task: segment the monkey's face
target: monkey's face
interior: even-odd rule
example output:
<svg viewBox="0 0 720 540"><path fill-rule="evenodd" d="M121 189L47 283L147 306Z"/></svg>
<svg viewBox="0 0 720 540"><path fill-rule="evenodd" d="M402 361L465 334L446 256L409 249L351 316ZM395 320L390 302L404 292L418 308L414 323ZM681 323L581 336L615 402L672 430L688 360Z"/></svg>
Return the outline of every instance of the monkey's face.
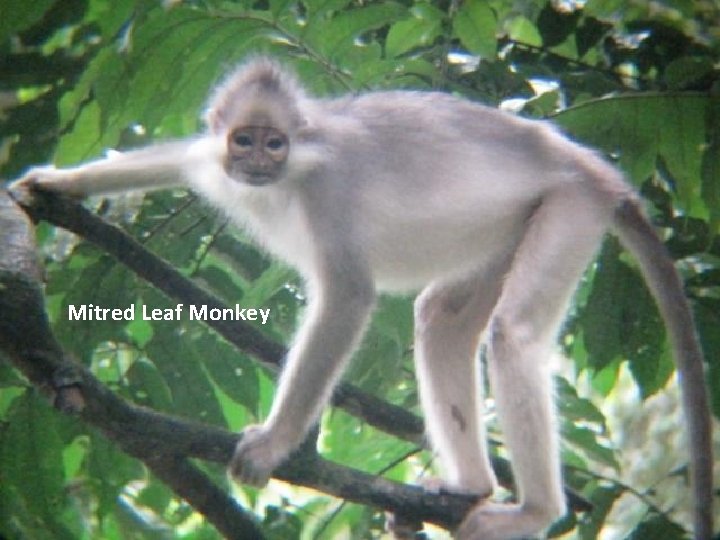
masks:
<svg viewBox="0 0 720 540"><path fill-rule="evenodd" d="M227 140L227 153L224 165L226 173L233 179L257 186L273 183L281 178L283 169L289 153L289 141L287 135L278 129L268 126L256 126L250 125L237 127L228 133Z"/></svg>

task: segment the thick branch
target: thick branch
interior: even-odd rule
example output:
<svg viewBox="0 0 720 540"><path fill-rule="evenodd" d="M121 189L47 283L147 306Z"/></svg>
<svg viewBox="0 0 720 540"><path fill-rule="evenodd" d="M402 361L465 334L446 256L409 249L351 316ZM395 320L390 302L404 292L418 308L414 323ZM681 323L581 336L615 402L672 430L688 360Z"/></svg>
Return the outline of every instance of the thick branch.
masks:
<svg viewBox="0 0 720 540"><path fill-rule="evenodd" d="M177 419L129 404L108 390L83 367L66 361L45 320L43 300L37 281L38 267L25 261L34 256L28 229L15 227L16 231L0 237L0 245L19 246L0 254L0 308L7 307L0 312L0 347L6 350L13 362L38 386L54 388L59 380L76 380L84 399L83 419L101 429L127 452L142 459L163 479L169 482L175 473L192 477L186 470L192 466L177 456L191 456L224 464L228 462L237 442L237 436L216 428ZM295 456L277 471L275 477L355 502L374 506L448 527L457 524L473 502L473 498L447 493L427 494L420 488L396 483L322 460L315 454L304 452ZM35 219L44 219L70 230L97 244L167 294L184 302L222 307L220 301L188 280L119 229L101 220L76 203L50 195L40 194L23 204ZM421 421L406 411L365 394L349 385L343 385L336 393L334 402L378 428L416 442L422 432ZM250 326L240 322L212 321L210 325L238 348L250 352L266 363L277 366L284 353L283 349ZM570 505L579 510L588 510L588 503L570 493ZM170 484L184 497L192 495L192 488ZM507 463L501 463L500 477L508 477ZM192 503L202 510L203 500ZM16 221L23 215L15 209ZM10 231L7 224L1 230Z"/></svg>
<svg viewBox="0 0 720 540"><path fill-rule="evenodd" d="M216 485L184 456L178 455L154 455L144 457L143 461L152 470L155 475L212 522L221 534L226 538L234 540L252 540L264 538L252 515L247 512L230 498L227 493Z"/></svg>
<svg viewBox="0 0 720 540"><path fill-rule="evenodd" d="M36 220L44 220L68 230L95 244L170 297L186 304L206 304L209 309L228 307L217 298L184 276L172 266L149 251L142 245L119 228L101 219L76 202L53 194L39 192L20 202L28 213ZM405 410L364 392L349 384L341 384L333 395L333 403L381 430L412 442L421 443L423 436L423 424L421 419ZM221 320L208 320L207 324L239 349L252 355L272 368L278 370L286 353L286 349L243 321Z"/></svg>
<svg viewBox="0 0 720 540"><path fill-rule="evenodd" d="M46 390L68 411L77 413L87 422L99 428L126 452L141 459L162 479L167 482L231 538L251 538L259 535L252 520L187 461L187 457L196 457L224 464L229 461L237 442L237 436L220 429L182 420L130 404L109 390L83 366L66 359L52 334L45 315L42 291L37 279L40 274L31 243L30 228L22 212L0 191L0 245L7 246L0 255L0 347L17 367L37 386ZM420 488L396 483L329 462L310 452L300 452L277 471L276 477L356 502L420 516L425 520L447 526L456 525L473 502L471 497L447 494L427 494ZM248 530L245 537L228 531Z"/></svg>
<svg viewBox="0 0 720 540"><path fill-rule="evenodd" d="M146 427L143 411L130 406L106 388L82 366L66 361L59 345L52 335L45 312L44 299L39 280L42 274L36 258L31 224L25 215L8 196L6 192L0 190L0 305L0 348L31 382L53 397L55 405L67 412L78 412L89 423L98 427L128 453L143 461L164 481L199 511L229 539L258 539L263 538L253 516L240 508L230 496L220 490L185 457L165 455L167 447L161 439L147 442L139 426Z"/></svg>

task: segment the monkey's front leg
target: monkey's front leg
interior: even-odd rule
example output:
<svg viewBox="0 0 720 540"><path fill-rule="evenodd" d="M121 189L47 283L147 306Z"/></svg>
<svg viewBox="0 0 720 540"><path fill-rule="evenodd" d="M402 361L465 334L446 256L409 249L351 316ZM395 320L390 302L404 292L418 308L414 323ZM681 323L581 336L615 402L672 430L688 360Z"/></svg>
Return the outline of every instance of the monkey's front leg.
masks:
<svg viewBox="0 0 720 540"><path fill-rule="evenodd" d="M369 280L363 273L327 276L322 278L330 282L321 286L316 298L312 301L303 324L288 355L269 417L264 424L249 426L244 431L229 466L229 472L238 482L261 486L266 484L273 470L283 462L293 450L299 446L327 403L347 361L361 338L374 303L374 290Z"/></svg>
<svg viewBox="0 0 720 540"><path fill-rule="evenodd" d="M199 152L202 148L191 141L177 141L126 152L114 152L105 158L85 163L74 167L58 169L52 166L34 167L27 171L25 175L11 184L10 189L16 192L35 189L57 192L76 197L84 197L92 194L123 192L137 189L144 190L153 190L186 184L185 173L191 170L204 159L210 161L213 156L201 156Z"/></svg>

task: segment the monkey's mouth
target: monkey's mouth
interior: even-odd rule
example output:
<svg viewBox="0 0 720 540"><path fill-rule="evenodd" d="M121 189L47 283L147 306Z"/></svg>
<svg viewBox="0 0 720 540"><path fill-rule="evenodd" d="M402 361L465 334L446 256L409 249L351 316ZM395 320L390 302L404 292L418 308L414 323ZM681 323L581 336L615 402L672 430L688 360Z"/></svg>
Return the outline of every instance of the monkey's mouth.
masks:
<svg viewBox="0 0 720 540"><path fill-rule="evenodd" d="M255 186L259 186L268 185L276 182L278 177L269 173L256 173L252 174L242 173L240 176L244 182L250 185Z"/></svg>
<svg viewBox="0 0 720 540"><path fill-rule="evenodd" d="M275 182L279 179L279 175L275 174L271 171L259 170L255 169L250 171L244 166L242 162L236 161L230 161L225 164L224 168L227 175L235 181L253 186L262 186L271 184Z"/></svg>

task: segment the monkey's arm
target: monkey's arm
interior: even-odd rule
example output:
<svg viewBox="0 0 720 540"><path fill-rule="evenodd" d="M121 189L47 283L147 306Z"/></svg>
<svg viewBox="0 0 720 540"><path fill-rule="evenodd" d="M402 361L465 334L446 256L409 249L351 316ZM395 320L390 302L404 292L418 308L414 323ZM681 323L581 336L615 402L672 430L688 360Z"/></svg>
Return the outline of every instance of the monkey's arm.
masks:
<svg viewBox="0 0 720 540"><path fill-rule="evenodd" d="M151 190L186 184L184 173L192 168L194 161L201 159L194 150L195 145L194 141L177 141L126 152L114 152L106 158L86 163L76 167L60 169L51 166L32 168L23 177L11 184L10 189L41 189L59 192L74 196L82 197L94 194L127 191L136 189Z"/></svg>
<svg viewBox="0 0 720 540"><path fill-rule="evenodd" d="M259 486L264 485L272 472L301 443L329 400L333 388L362 336L374 304L375 294L370 277L355 260L339 256L328 263L333 267L323 269L319 288L314 290L304 322L288 355L269 416L263 425L246 427L229 467L230 473L239 481Z"/></svg>

